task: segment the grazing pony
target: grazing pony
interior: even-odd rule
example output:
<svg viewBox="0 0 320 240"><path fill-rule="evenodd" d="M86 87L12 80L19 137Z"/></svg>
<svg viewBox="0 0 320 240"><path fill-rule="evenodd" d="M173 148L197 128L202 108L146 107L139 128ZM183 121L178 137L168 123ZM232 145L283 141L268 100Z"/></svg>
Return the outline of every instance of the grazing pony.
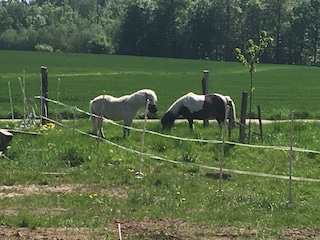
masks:
<svg viewBox="0 0 320 240"><path fill-rule="evenodd" d="M169 108L161 119L162 128L167 130L171 129L174 123L175 119L181 116L187 119L189 123L189 128L193 131L193 120L196 119L202 120L211 119L216 119L222 129L224 120L229 119L230 127L235 127L235 123L236 117L235 107L234 103L230 97L215 93L216 94L198 95L191 92L176 100ZM230 106L228 116L226 116L226 110L227 106Z"/></svg>
<svg viewBox="0 0 320 240"><path fill-rule="evenodd" d="M148 100L149 100L148 111L152 113L157 112L156 101L157 103L157 96L154 91L148 89L144 89L136 92L130 95L126 95L118 98L108 95L101 95L97 97L90 101L91 125L91 134L93 134L104 138L104 134L102 128L103 117L112 120L116 121L123 120L124 125L123 130L123 138L130 134L130 130L126 127L131 127L133 119L134 119L139 109L145 108Z"/></svg>

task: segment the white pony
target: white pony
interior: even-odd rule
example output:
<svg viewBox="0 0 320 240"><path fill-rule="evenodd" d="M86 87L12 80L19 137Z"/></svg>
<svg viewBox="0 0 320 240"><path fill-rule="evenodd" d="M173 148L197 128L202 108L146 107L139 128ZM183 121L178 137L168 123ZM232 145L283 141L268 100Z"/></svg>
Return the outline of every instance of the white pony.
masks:
<svg viewBox="0 0 320 240"><path fill-rule="evenodd" d="M130 133L130 129L126 128L132 126L132 122L135 117L137 113L142 107L146 107L147 101L149 100L148 110L152 113L157 112L156 101L157 103L157 96L153 90L147 89L142 89L130 95L126 95L118 98L108 95L101 95L97 97L90 101L91 125L91 134L99 136L104 137L104 134L102 128L103 117L115 121L123 120L124 125L123 130L123 135L124 139Z"/></svg>

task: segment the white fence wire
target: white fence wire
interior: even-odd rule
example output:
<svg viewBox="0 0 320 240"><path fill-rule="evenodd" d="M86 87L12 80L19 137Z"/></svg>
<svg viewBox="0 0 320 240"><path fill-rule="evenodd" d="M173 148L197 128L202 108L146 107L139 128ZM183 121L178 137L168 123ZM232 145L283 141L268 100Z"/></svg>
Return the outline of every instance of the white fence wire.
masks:
<svg viewBox="0 0 320 240"><path fill-rule="evenodd" d="M81 134L89 137L98 139L108 144L116 147L125 151L131 152L136 154L140 156L148 157L155 160L176 164L207 169L220 171L222 169L219 167L215 167L191 163L182 162L164 158L156 155L128 148L125 147L106 139L93 135L87 133L75 128L75 123L72 130ZM235 145L243 147L257 148L278 150L285 151L289 151L291 150L304 153L311 153L320 154L320 152L315 150L311 150L302 148L282 146L274 146L256 145L237 143L238 142L225 141L225 144ZM247 175L280 179L289 180L290 176L286 175L282 175L270 174L255 172L244 171L235 169L229 169L223 168L222 171L227 171L231 173ZM169 138L183 141L200 142L211 143L216 144L220 144L224 141L216 140L209 140L179 137L160 133L148 130L144 131L147 133L167 138ZM63 106L77 112L83 113L89 116L93 114L87 112L80 109L75 106L71 106L58 101L53 100L44 98L49 102ZM301 181L316 182L320 182L320 179L307 178L303 177L297 177L291 176L291 180ZM70 128L70 127L58 121L48 118L44 118L62 127ZM123 125L117 123L109 119L103 118L105 122L110 123L119 127L123 127ZM144 130L136 128L130 127L126 127L131 130L139 132L143 132ZM35 98L41 99L43 97L37 96Z"/></svg>

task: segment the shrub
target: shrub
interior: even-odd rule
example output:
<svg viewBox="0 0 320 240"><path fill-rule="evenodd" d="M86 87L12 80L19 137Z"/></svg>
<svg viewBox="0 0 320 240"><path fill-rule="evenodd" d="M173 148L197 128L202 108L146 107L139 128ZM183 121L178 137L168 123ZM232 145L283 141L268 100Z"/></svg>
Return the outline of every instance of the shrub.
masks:
<svg viewBox="0 0 320 240"><path fill-rule="evenodd" d="M38 44L35 46L35 50L45 52L52 52L54 51L52 46L51 46L47 44Z"/></svg>

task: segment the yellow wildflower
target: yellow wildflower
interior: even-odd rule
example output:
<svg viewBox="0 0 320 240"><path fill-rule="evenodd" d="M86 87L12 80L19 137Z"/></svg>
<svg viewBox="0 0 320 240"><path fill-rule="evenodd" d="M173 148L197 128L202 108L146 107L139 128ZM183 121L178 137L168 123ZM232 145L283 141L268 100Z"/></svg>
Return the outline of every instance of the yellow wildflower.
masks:
<svg viewBox="0 0 320 240"><path fill-rule="evenodd" d="M47 123L47 127L52 129L55 128L55 124L53 123Z"/></svg>
<svg viewBox="0 0 320 240"><path fill-rule="evenodd" d="M57 146L53 143L48 143L48 148L51 149L55 148Z"/></svg>

